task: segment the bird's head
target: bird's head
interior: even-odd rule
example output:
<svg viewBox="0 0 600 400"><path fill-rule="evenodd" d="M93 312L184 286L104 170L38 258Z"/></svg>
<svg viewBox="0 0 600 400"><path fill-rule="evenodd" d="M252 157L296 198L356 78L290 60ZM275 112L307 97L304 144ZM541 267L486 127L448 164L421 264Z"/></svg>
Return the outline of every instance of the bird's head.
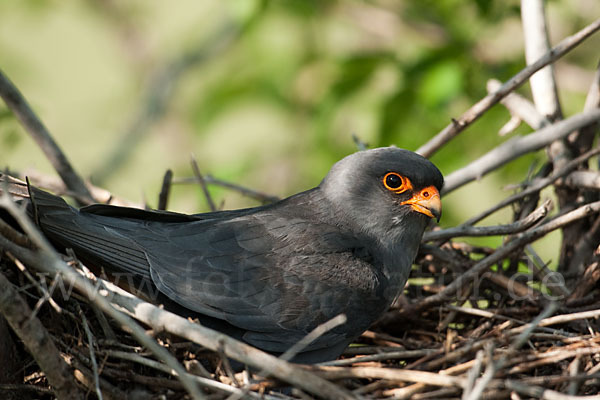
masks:
<svg viewBox="0 0 600 400"><path fill-rule="evenodd" d="M319 186L325 197L335 209L335 214L341 224L349 226L353 231L362 233L374 238L384 239L388 235L394 237L401 235L407 240L417 245L428 222L432 218L439 220L441 213L440 191L443 185L443 176L436 166L424 157L410 151L393 147L387 147L362 151L349 155L335 164Z"/></svg>

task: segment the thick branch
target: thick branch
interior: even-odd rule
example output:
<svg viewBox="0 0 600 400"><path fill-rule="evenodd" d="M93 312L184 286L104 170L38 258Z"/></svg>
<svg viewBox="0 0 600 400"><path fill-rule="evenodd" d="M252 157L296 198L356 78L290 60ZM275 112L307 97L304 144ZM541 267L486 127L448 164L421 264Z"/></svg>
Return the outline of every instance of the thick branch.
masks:
<svg viewBox="0 0 600 400"><path fill-rule="evenodd" d="M569 142L578 154L587 151L593 144L596 134L598 131L598 126L588 126L583 128L569 136ZM587 111L600 108L600 64L599 62L595 72L592 83L589 88L584 107L584 111Z"/></svg>
<svg viewBox="0 0 600 400"><path fill-rule="evenodd" d="M600 173L596 171L584 170L586 171L575 171L570 174L565 178L564 183L566 185L575 188L582 188L596 190L600 190Z"/></svg>
<svg viewBox="0 0 600 400"><path fill-rule="evenodd" d="M550 51L550 46L544 8L544 0L521 0L521 16L523 29L527 65L531 65ZM548 65L537 72L530 77L530 84L534 101L539 112L551 120L555 120L561 118L561 110L558 98L558 94L552 65Z"/></svg>

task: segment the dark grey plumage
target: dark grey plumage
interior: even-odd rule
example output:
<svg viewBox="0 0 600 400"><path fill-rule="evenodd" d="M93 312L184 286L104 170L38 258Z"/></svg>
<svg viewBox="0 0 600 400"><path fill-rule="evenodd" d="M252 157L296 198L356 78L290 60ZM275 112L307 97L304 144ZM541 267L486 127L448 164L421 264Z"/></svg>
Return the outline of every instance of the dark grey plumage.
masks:
<svg viewBox="0 0 600 400"><path fill-rule="evenodd" d="M385 311L404 286L429 217L403 203L420 190L431 186L440 191L444 181L438 169L426 159L409 151L391 147L364 151L353 154L336 163L318 187L269 205L247 209L190 215L97 205L75 210L58 197L32 188L33 203L40 227L51 240L62 246L72 248L81 259L119 274L126 274L147 285L147 292L154 291L167 306L176 312L201 316L203 322L269 352L282 353L317 326L344 312L348 322L321 336L294 359L300 362L317 362L335 358ZM384 186L382 179L391 171L409 178L412 188L402 193L395 193Z"/></svg>

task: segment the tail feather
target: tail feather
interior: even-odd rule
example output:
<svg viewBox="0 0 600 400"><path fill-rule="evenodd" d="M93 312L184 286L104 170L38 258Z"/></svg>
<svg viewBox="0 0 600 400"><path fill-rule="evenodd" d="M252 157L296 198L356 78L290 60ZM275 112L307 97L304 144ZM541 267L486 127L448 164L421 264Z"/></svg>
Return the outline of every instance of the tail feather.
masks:
<svg viewBox="0 0 600 400"><path fill-rule="evenodd" d="M139 278L150 280L149 265L145 252L132 240L121 234L109 225L119 223L118 219L80 212L66 203L62 198L51 194L35 187L29 185L30 202L27 209L42 231L52 242L64 248L72 248L78 257L99 267L104 267L112 272L121 272L130 273Z"/></svg>
<svg viewBox="0 0 600 400"><path fill-rule="evenodd" d="M99 235L89 231L83 232L79 230L53 223L43 223L42 228L45 234L62 246L66 248L73 248L76 254L86 261L105 267L113 272L128 272L140 277L150 279L148 263L144 252L133 243L127 239L115 233L115 238L108 235Z"/></svg>

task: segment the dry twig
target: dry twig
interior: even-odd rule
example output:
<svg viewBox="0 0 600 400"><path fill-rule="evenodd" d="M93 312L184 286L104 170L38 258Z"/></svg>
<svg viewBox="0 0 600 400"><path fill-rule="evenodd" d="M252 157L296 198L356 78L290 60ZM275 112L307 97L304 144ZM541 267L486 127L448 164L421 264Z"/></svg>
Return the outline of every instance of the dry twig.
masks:
<svg viewBox="0 0 600 400"><path fill-rule="evenodd" d="M28 263L40 270L48 272L57 278L63 280L76 287L95 303L101 309L124 326L129 328L138 341L149 348L163 361L180 374L180 379L193 398L198 399L203 398L195 383L182 374L186 372L181 365L163 348L147 335L143 329L128 317L114 309L106 299L101 296L97 296L96 289L91 283L84 279L76 272L67 266L58 256L51 246L37 230L26 215L5 195L0 195L0 206L9 211L39 249L39 253L35 253L17 246L0 236L0 247L11 252Z"/></svg>
<svg viewBox="0 0 600 400"><path fill-rule="evenodd" d="M16 289L4 275L0 272L0 312L6 319L13 330L23 342L46 376L56 395L62 399L82 399L83 395L79 390L68 367L63 361L50 335L37 317L31 317L32 313L30 308L22 298Z"/></svg>
<svg viewBox="0 0 600 400"><path fill-rule="evenodd" d="M44 152L49 160L64 182L67 187L76 194L79 199L85 204L89 204L95 202L93 198L82 179L75 171L68 160L66 156L52 137L45 126L33 111L24 97L4 73L0 69L0 95L11 110L20 121L24 127Z"/></svg>
<svg viewBox="0 0 600 400"><path fill-rule="evenodd" d="M561 57L599 29L600 29L600 20L597 20L575 34L564 39L547 53L536 61L522 70L516 75L501 86L498 90L493 93L488 95L474 105L461 116L445 128L433 138L416 151L426 157L430 157L434 153L447 142L457 135L495 104L501 100L504 96L513 91L525 82L537 71Z"/></svg>
<svg viewBox="0 0 600 400"><path fill-rule="evenodd" d="M585 126L587 126L600 120L600 109L579 114L567 119L545 127L534 133L524 136L515 136L476 160L473 161L468 165L449 174L445 179L445 184L442 193L446 194L465 184L477 179L524 154L541 149L553 142L564 138L572 132Z"/></svg>

